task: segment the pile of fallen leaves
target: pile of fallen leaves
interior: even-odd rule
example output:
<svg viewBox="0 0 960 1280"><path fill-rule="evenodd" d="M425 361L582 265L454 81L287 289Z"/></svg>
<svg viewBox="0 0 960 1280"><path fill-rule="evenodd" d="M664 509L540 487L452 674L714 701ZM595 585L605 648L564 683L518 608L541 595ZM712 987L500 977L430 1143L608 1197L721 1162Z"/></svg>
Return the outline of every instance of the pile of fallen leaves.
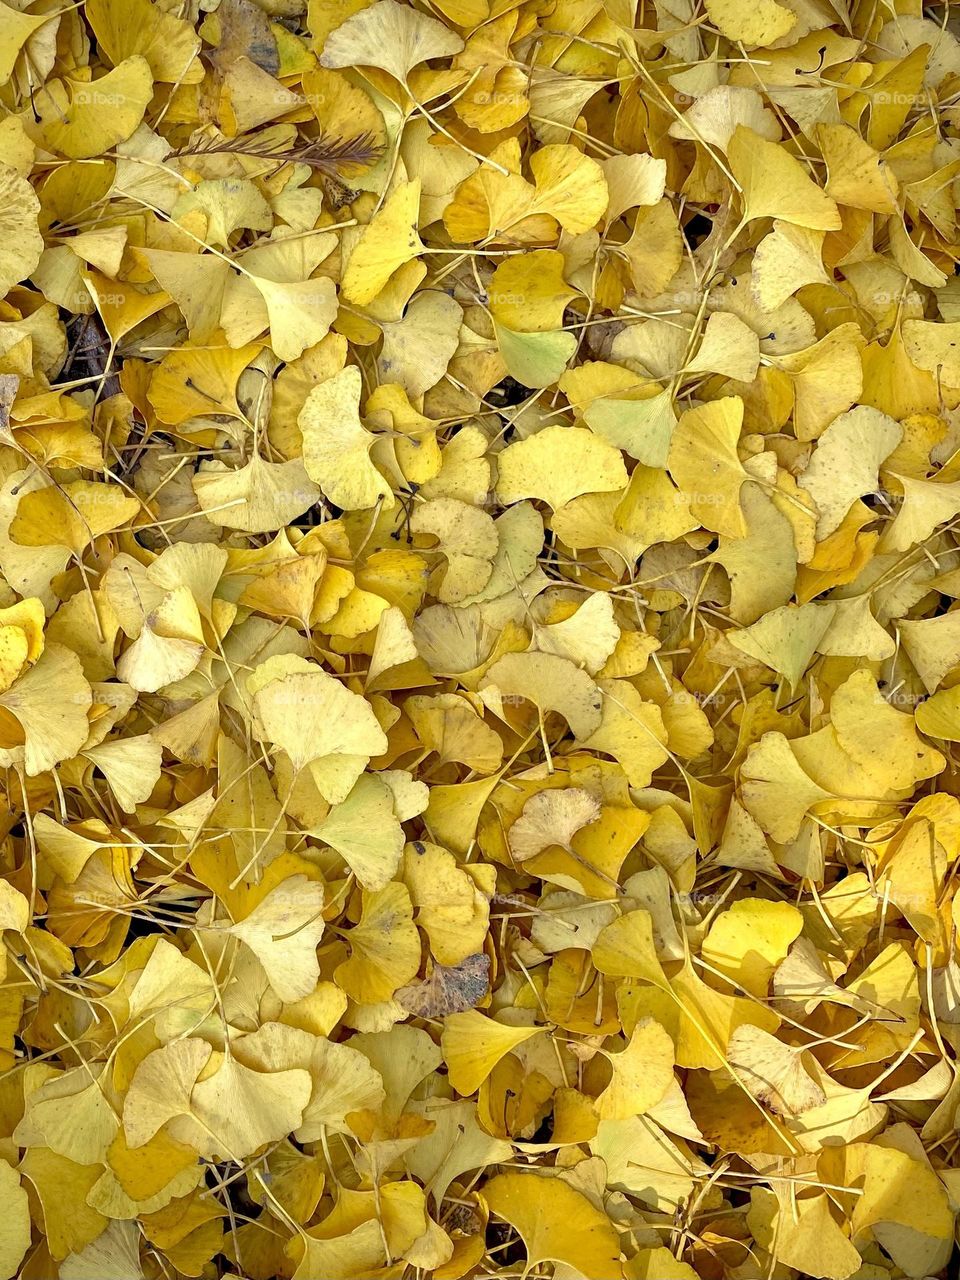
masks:
<svg viewBox="0 0 960 1280"><path fill-rule="evenodd" d="M0 1253L0 1280L482 1280L876 1280L954 1276L960 1185L960 896L960 281L960 47L947 6L924 13L916 0L297 0L0 0Z"/></svg>

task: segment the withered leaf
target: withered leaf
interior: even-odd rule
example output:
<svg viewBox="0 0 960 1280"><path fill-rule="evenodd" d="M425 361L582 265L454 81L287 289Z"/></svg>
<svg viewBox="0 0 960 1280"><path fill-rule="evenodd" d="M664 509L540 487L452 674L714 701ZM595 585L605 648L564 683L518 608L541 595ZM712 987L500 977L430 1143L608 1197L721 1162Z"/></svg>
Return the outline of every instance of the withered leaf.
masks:
<svg viewBox="0 0 960 1280"><path fill-rule="evenodd" d="M400 988L394 998L412 1015L427 1018L438 1018L474 1007L483 999L489 988L490 961L487 955L478 953L469 956L457 964L450 966L435 964L427 978Z"/></svg>

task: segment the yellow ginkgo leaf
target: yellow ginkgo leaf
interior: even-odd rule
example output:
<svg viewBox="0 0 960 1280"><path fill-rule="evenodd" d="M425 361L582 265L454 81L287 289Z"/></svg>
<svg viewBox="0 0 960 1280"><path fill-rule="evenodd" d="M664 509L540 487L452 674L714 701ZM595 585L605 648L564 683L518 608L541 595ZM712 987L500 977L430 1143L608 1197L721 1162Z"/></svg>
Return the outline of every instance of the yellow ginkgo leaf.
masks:
<svg viewBox="0 0 960 1280"><path fill-rule="evenodd" d="M7 1162L3 1160L0 1164L0 1184L5 1208L3 1226L0 1230L0 1274L10 1278L16 1274L30 1244L30 1219L27 1194L21 1183L19 1173Z"/></svg>
<svg viewBox="0 0 960 1280"><path fill-rule="evenodd" d="M813 181L799 161L782 146L759 136L743 125L737 128L729 144L728 155L731 169L742 190L744 221L769 217L812 230L835 231L841 228L841 219L835 202ZM782 12L789 12L774 4Z"/></svg>
<svg viewBox="0 0 960 1280"><path fill-rule="evenodd" d="M155 369L150 380L148 398L160 420L171 425L178 425L192 418L215 414L223 414L235 418L243 417L236 399L237 384L241 374L260 351L262 345L255 343L233 350L224 346L208 347L186 344L169 352Z"/></svg>
<svg viewBox="0 0 960 1280"><path fill-rule="evenodd" d="M506 258L493 273L488 292L488 304L494 321L515 333L540 333L561 329L565 307L578 293L564 281L565 262L562 253L549 250L533 250L526 254Z"/></svg>
<svg viewBox="0 0 960 1280"><path fill-rule="evenodd" d="M31 37L48 21L44 15L35 15L20 11L4 2L3 7L2 25L3 29L0 38L0 83L7 84L14 71L17 61Z"/></svg>
<svg viewBox="0 0 960 1280"><path fill-rule="evenodd" d="M828 168L826 192L840 204L888 215L899 215L898 197L899 185L893 171L882 159L878 152L850 126L843 124L820 124L817 131L817 137Z"/></svg>
<svg viewBox="0 0 960 1280"><path fill-rule="evenodd" d="M790 685L796 685L811 661L834 618L835 610L831 604L808 603L800 606L789 605L770 611L750 627L728 633L730 643L740 650L782 674Z"/></svg>
<svg viewBox="0 0 960 1280"><path fill-rule="evenodd" d="M303 662L288 671L282 660L272 659L257 668L250 679L254 710L266 740L287 753L295 769L299 770L314 762L333 767L342 766L343 774L331 773L327 798L332 802L344 798L371 757L386 750L386 739L369 703L314 664ZM315 771L314 778L323 791L326 776ZM342 777L351 777L344 791Z"/></svg>
<svg viewBox="0 0 960 1280"><path fill-rule="evenodd" d="M943 1265L952 1245L953 1214L946 1191L933 1169L918 1156L892 1148L868 1145L862 1154L864 1171L863 1194L854 1208L852 1220L853 1237L857 1244L872 1237L883 1245L897 1265L929 1272Z"/></svg>
<svg viewBox="0 0 960 1280"><path fill-rule="evenodd" d="M241 530L248 533L266 533L281 528L294 520L319 501L322 491L310 478L301 459L295 458L285 462L269 462L254 453L244 466L232 470L217 460L209 462L194 475L192 484L200 509L211 523L222 528Z"/></svg>
<svg viewBox="0 0 960 1280"><path fill-rule="evenodd" d="M648 911L639 909L630 912L609 924L598 935L593 951L593 961L600 972L614 976L634 978L663 987L666 981L654 944L652 919Z"/></svg>
<svg viewBox="0 0 960 1280"><path fill-rule="evenodd" d="M88 710L93 702L92 691L84 676L80 662L73 652L57 644L48 644L37 663L0 695L0 760L7 765L22 764L30 777L42 773L76 754L83 747L89 732Z"/></svg>
<svg viewBox="0 0 960 1280"><path fill-rule="evenodd" d="M710 21L727 38L734 41L742 41L747 47L770 46L782 38L796 25L797 16L790 8L779 4L774 0L761 0L756 4L741 0L706 0L706 11Z"/></svg>
<svg viewBox="0 0 960 1280"><path fill-rule="evenodd" d="M381 68L404 84L414 67L432 58L445 57L459 52L464 43L457 34L435 19L392 0L378 0L372 6L362 8L336 27L326 38L320 60L322 66L330 68L363 66Z"/></svg>
<svg viewBox="0 0 960 1280"><path fill-rule="evenodd" d="M568 660L552 654L508 653L489 668L481 683L481 692L487 705L502 710L505 700L527 699L542 711L551 710L563 715L577 737L587 737L600 727L602 701L601 692L595 681Z"/></svg>
<svg viewBox="0 0 960 1280"><path fill-rule="evenodd" d="M771 977L802 930L804 920L797 908L787 903L755 898L739 900L715 918L703 942L701 953L703 959L731 982L728 990L742 989L760 998L766 998Z"/></svg>
<svg viewBox="0 0 960 1280"><path fill-rule="evenodd" d="M674 1082L674 1048L671 1038L659 1023L649 1018L642 1018L637 1022L624 1049L609 1058L613 1074L610 1082L596 1099L595 1108L602 1120L619 1120L648 1112L662 1100Z"/></svg>
<svg viewBox="0 0 960 1280"><path fill-rule="evenodd" d="M764 1188L758 1193L750 1208L749 1221L758 1241L771 1250L771 1256L786 1266L796 1267L799 1271L844 1280L862 1268L862 1256L832 1216L829 1195L822 1192L804 1200L798 1200L793 1213L781 1203L776 1194Z"/></svg>
<svg viewBox="0 0 960 1280"><path fill-rule="evenodd" d="M755 332L734 314L725 312L717 312L709 317L697 352L687 367L691 371L715 372L740 382L750 382L756 377L760 359L759 339Z"/></svg>
<svg viewBox="0 0 960 1280"><path fill-rule="evenodd" d="M375 506L378 501L386 499L388 507L394 505L390 487L369 457L375 437L363 427L359 415L361 380L359 368L350 366L312 389L297 420L303 436L303 460L308 476L316 482L330 501L349 511Z"/></svg>
<svg viewBox="0 0 960 1280"><path fill-rule="evenodd" d="M332 808L329 813L312 831L340 854L364 888L375 891L384 888L396 872L404 846L404 835L395 812L393 793L385 781L372 775L364 775L359 778L348 796Z"/></svg>
<svg viewBox="0 0 960 1280"><path fill-rule="evenodd" d="M775 1114L786 1117L796 1116L825 1103L826 1096L822 1088L808 1073L803 1062L804 1048L787 1045L759 1027L746 1025L737 1029L730 1038L728 1051L731 1069L753 1097Z"/></svg>
<svg viewBox="0 0 960 1280"><path fill-rule="evenodd" d="M419 969L421 954L419 935L413 923L413 909L409 893L404 885L392 881L382 889L374 892L364 891L361 919L349 932L351 956L335 970L334 979L350 998L361 1004L374 1004L391 999L397 989L410 982Z"/></svg>
<svg viewBox="0 0 960 1280"><path fill-rule="evenodd" d="M227 249L235 235L240 229L263 231L271 225L270 209L255 183L248 180L205 179L178 200L175 210L179 217L192 213L202 213L206 219L205 242L214 248ZM214 260L226 267L225 278L229 276L229 263L218 257ZM148 249L145 253L151 263L157 251ZM213 257L192 252L190 256ZM316 237L322 244L324 237Z"/></svg>
<svg viewBox="0 0 960 1280"><path fill-rule="evenodd" d="M688 498L690 510L703 526L731 537L743 537L747 530L740 504L740 489L748 477L737 451L743 420L743 403L739 397L733 396L707 403L682 414L673 433L667 465L671 475Z"/></svg>
<svg viewBox="0 0 960 1280"><path fill-rule="evenodd" d="M269 1143L278 1141L298 1127L310 1096L312 1085L310 1072L300 1069L273 1071L250 1070L231 1054L215 1055L221 1061L213 1074L206 1074L191 1090L188 1114L174 1117L169 1124L170 1134L207 1157L242 1160Z"/></svg>
<svg viewBox="0 0 960 1280"><path fill-rule="evenodd" d="M131 1148L142 1147L170 1120L189 1113L191 1090L212 1053L211 1046L199 1039L190 1038L173 1042L148 1053L139 1063L131 1081L124 1101L122 1121L127 1144Z"/></svg>
<svg viewBox="0 0 960 1280"><path fill-rule="evenodd" d="M572 146L553 143L534 152L530 165L535 183L529 183L519 172L520 152L515 140L497 147L486 164L462 182L444 214L444 223L454 241L469 243L485 239L543 239L543 231L558 223L573 236L587 231L603 216L608 202L608 190L601 165Z"/></svg>
<svg viewBox="0 0 960 1280"><path fill-rule="evenodd" d="M97 79L67 79L49 82L34 100L38 120L31 130L46 149L73 159L81 159L97 156L129 138L140 124L153 92L153 76L148 61L139 53L122 60L108 73Z"/></svg>
<svg viewBox="0 0 960 1280"><path fill-rule="evenodd" d="M499 455L497 492L502 502L509 503L532 497L547 502L555 511L583 493L613 491L625 486L627 475L618 450L586 429L555 426L548 426L530 438L511 444Z"/></svg>
<svg viewBox="0 0 960 1280"><path fill-rule="evenodd" d="M8 688L22 671L28 656L28 639L22 628L16 626L0 625L0 691Z"/></svg>
<svg viewBox="0 0 960 1280"><path fill-rule="evenodd" d="M753 289L761 306L767 310L774 310L806 284L829 283L822 256L825 233L775 219L773 230L760 242L754 255L752 266Z"/></svg>
<svg viewBox="0 0 960 1280"><path fill-rule="evenodd" d="M522 863L553 846L568 848L575 834L582 828L597 821L601 812L600 802L586 791L572 787L556 791L550 790L535 794L526 802L520 815L512 825L508 834L508 844L512 855L517 862Z"/></svg>
<svg viewBox="0 0 960 1280"><path fill-rule="evenodd" d="M288 1004L303 998L315 991L321 970L315 953L324 929L323 910L325 893L322 883L308 880L305 876L290 876L274 889L243 919L227 927L224 931L238 938L256 954L278 996Z"/></svg>
<svg viewBox="0 0 960 1280"><path fill-rule="evenodd" d="M401 385L410 397L422 395L441 380L458 348L463 311L455 299L440 291L426 290L416 295L408 306L401 320L382 323L383 343L377 363L383 383Z"/></svg>
<svg viewBox="0 0 960 1280"><path fill-rule="evenodd" d="M127 813L134 813L138 804L147 802L159 779L162 763L162 750L160 742L146 733L91 746L82 753L105 777L109 787L121 809Z"/></svg>
<svg viewBox="0 0 960 1280"><path fill-rule="evenodd" d="M196 61L202 43L189 22L144 0L91 0L84 12L97 37L98 43L115 66L134 55L141 55L147 62L155 80L172 84L195 83L202 79L202 69Z"/></svg>
<svg viewBox="0 0 960 1280"><path fill-rule="evenodd" d="M487 1078L501 1059L517 1047L541 1032L543 1028L528 1025L510 1026L484 1015L475 1009L449 1015L445 1020L441 1040L441 1046L451 1085L464 1097L473 1094Z"/></svg>
<svg viewBox="0 0 960 1280"><path fill-rule="evenodd" d="M23 933L30 924L30 910L26 897L7 881L1 881L0 886L0 929L12 929L19 933Z"/></svg>
<svg viewBox="0 0 960 1280"><path fill-rule="evenodd" d="M619 1245L615 1228L606 1215L584 1194L560 1178L550 1178L546 1186L537 1174L510 1171L499 1175L486 1184L483 1195L492 1212L504 1218L516 1228L523 1240L527 1253L527 1267L532 1268L543 1262L561 1262L586 1276L614 1276L620 1270Z"/></svg>
<svg viewBox="0 0 960 1280"><path fill-rule="evenodd" d="M11 286L30 275L38 265L43 248L43 242L37 223L40 203L29 183L10 166L4 163L0 167L0 269L0 290L5 294ZM4 21L7 14L26 17L4 7Z"/></svg>
<svg viewBox="0 0 960 1280"><path fill-rule="evenodd" d="M107 483L76 480L57 487L50 487L23 494L10 528L11 536L23 546L46 546L54 543L68 547L75 556L81 556L86 547L103 534L127 524L141 509L140 500Z"/></svg>
<svg viewBox="0 0 960 1280"><path fill-rule="evenodd" d="M425 249L416 230L420 198L419 179L397 185L368 225L363 228L348 258L342 281L342 293L347 300L358 305L370 304L384 288L396 270ZM380 0L380 4L400 8L391 0Z"/></svg>
<svg viewBox="0 0 960 1280"><path fill-rule="evenodd" d="M408 888L416 913L416 924L425 932L433 958L442 966L454 966L479 953L487 936L490 912L484 889L492 890L494 878L477 873L476 878L458 866L454 855L437 845L417 840L406 846L402 868L402 877Z"/></svg>
<svg viewBox="0 0 960 1280"><path fill-rule="evenodd" d="M499 539L493 519L487 512L452 498L443 497L430 500L417 507L410 522L411 532L432 535L439 539L438 549L447 561L446 571L437 589L438 599L445 603L456 604L476 595L488 584L493 572L493 561L499 547Z"/></svg>

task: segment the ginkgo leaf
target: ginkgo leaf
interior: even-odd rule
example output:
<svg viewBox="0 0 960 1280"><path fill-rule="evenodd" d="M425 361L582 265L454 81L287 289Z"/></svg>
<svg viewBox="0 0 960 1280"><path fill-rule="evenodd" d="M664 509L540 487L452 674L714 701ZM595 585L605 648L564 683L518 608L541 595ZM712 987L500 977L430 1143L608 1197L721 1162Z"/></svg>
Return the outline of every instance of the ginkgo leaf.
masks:
<svg viewBox="0 0 960 1280"><path fill-rule="evenodd" d="M419 506L410 520L411 532L431 534L440 539L438 548L447 559L447 570L436 593L442 602L456 604L482 591L492 576L494 559L499 548L499 538L492 518L488 513L452 498L435 498Z"/></svg>
<svg viewBox="0 0 960 1280"><path fill-rule="evenodd" d="M827 1101L823 1090L804 1068L802 1047L790 1047L758 1027L744 1026L737 1029L730 1038L728 1052L732 1070L757 1100L779 1115L787 1116L798 1115Z"/></svg>
<svg viewBox="0 0 960 1280"><path fill-rule="evenodd" d="M596 1099L595 1108L601 1119L612 1120L624 1119L648 1111L661 1101L674 1081L673 1068L674 1049L670 1035L653 1019L640 1019L634 1028L625 1048L609 1057L613 1077Z"/></svg>
<svg viewBox="0 0 960 1280"><path fill-rule="evenodd" d="M160 775L162 760L162 748L159 742L147 734L116 741L108 742L87 749L84 754L104 775L121 808L128 813L134 812L137 804L145 802L154 790Z"/></svg>
<svg viewBox="0 0 960 1280"><path fill-rule="evenodd" d="M278 996L287 1003L301 999L315 991L321 969L315 953L324 929L323 911L325 895L324 886L303 876L291 876L270 892L244 919L229 926L225 931L238 938L256 954Z"/></svg>
<svg viewBox="0 0 960 1280"><path fill-rule="evenodd" d="M10 528L11 537L23 545L44 546L54 541L67 547L77 556L98 537L127 523L140 511L140 502L136 497L123 493L120 489L98 482L72 481L62 486L40 489L24 494Z"/></svg>
<svg viewBox="0 0 960 1280"><path fill-rule="evenodd" d="M122 1121L127 1143L131 1147L143 1146L170 1120L189 1113L191 1092L212 1051L211 1046L199 1039L186 1039L173 1042L146 1055L135 1071L125 1098Z"/></svg>
<svg viewBox="0 0 960 1280"><path fill-rule="evenodd" d="M759 337L738 316L724 312L717 312L709 317L697 353L687 367L689 371L715 372L740 382L750 382L755 378L760 362Z"/></svg>
<svg viewBox="0 0 960 1280"><path fill-rule="evenodd" d="M139 53L124 59L94 82L67 78L46 84L36 103L37 121L36 129L43 147L73 159L82 159L97 156L129 138L140 124L153 92L153 76L148 61Z"/></svg>
<svg viewBox="0 0 960 1280"><path fill-rule="evenodd" d="M562 328L565 307L578 293L565 282L563 275L565 264L562 254L548 250L533 250L526 254L505 259L495 270L491 279L489 293L490 312L497 324L516 333L545 333Z"/></svg>
<svg viewBox="0 0 960 1280"><path fill-rule="evenodd" d="M43 247L43 241L37 225L40 204L29 183L9 165L3 164L0 168L0 199L3 211L0 217L0 288L5 295L11 286L30 275L38 265ZM6 10L13 17L21 17L16 10Z"/></svg>
<svg viewBox="0 0 960 1280"><path fill-rule="evenodd" d="M795 1265L809 1273L820 1272L822 1276L847 1277L861 1269L862 1257L831 1215L828 1193L820 1193L798 1204L796 1215L783 1214L777 1195L765 1189L751 1208L751 1219L758 1239L767 1242L773 1249L772 1255L787 1265Z"/></svg>
<svg viewBox="0 0 960 1280"><path fill-rule="evenodd" d="M838 529L855 498L876 489L879 466L900 441L902 434L900 426L888 416L866 406L859 406L837 418L825 431L802 479L802 484L815 501L818 511L817 534L821 539Z"/></svg>
<svg viewBox="0 0 960 1280"><path fill-rule="evenodd" d="M253 705L267 740L286 752L297 770L328 757L342 758L348 769L353 770L353 761L358 761L353 780L360 775L367 760L385 749L386 739L369 704L320 668L308 663L285 671L285 664L270 660L254 672Z"/></svg>
<svg viewBox="0 0 960 1280"><path fill-rule="evenodd" d="M531 796L520 815L510 828L508 839L510 850L516 861L523 862L552 846L568 847L575 834L582 828L599 819L601 809L600 802L588 792L574 787L558 791L547 791Z"/></svg>
<svg viewBox="0 0 960 1280"><path fill-rule="evenodd" d="M81 665L74 652L55 644L49 644L35 665L0 696L0 703L6 718L0 743L0 756L8 765L22 761L28 776L38 775L76 754L85 743L89 731L88 710L94 701L91 689L83 674Z"/></svg>
<svg viewBox="0 0 960 1280"><path fill-rule="evenodd" d="M411 980L419 968L421 949L418 932L412 922L413 910L409 893L403 885L391 881L381 890L364 893L361 919L350 935L351 956L335 971L335 980L350 997L361 1003L375 1003L390 999L396 990Z"/></svg>
<svg viewBox="0 0 960 1280"><path fill-rule="evenodd" d="M383 344L377 361L382 381L401 385L411 397L419 396L437 384L443 376L459 345L461 323L464 312L456 300L438 291L427 290L414 296L401 320L382 323Z"/></svg>
<svg viewBox="0 0 960 1280"><path fill-rule="evenodd" d="M536 1174L510 1171L499 1175L486 1185L484 1196L491 1210L515 1226L525 1244L528 1268L546 1261L563 1263L586 1275L612 1275L619 1267L619 1249L616 1232L611 1222L585 1195L558 1178L551 1181L547 1189Z"/></svg>
<svg viewBox="0 0 960 1280"><path fill-rule="evenodd" d="M739 499L741 487L748 477L737 452L743 417L743 404L738 397L727 397L684 412L673 433L667 466L681 490L690 494L690 510L704 526L733 537L744 537L746 526Z"/></svg>
<svg viewBox="0 0 960 1280"><path fill-rule="evenodd" d="M309 1072L301 1069L270 1072L255 1071L246 1067L231 1055L223 1055L214 1074L207 1074L192 1087L188 1112L170 1121L170 1134L194 1147L201 1155L242 1160L270 1142L275 1142L298 1127L311 1093L312 1083Z"/></svg>
<svg viewBox="0 0 960 1280"><path fill-rule="evenodd" d="M483 946L489 926L489 907L484 891L492 889L492 880L478 872L475 878L459 867L453 854L440 846L423 841L416 841L406 846L402 871L416 914L416 924L426 935L432 955L439 964L450 966L456 965Z"/></svg>
<svg viewBox="0 0 960 1280"><path fill-rule="evenodd" d="M660 709L655 703L645 702L629 680L598 680L597 685L601 698L601 721L589 734L581 736L581 744L615 758L621 765L632 786L648 786L654 771L670 756L667 749L668 735Z"/></svg>
<svg viewBox="0 0 960 1280"><path fill-rule="evenodd" d="M488 705L502 706L505 698L527 699L542 710L553 710L564 716L576 736L587 737L600 727L601 719L602 694L595 681L565 658L550 654L511 653L501 658L490 667L480 686Z"/></svg>
<svg viewBox="0 0 960 1280"><path fill-rule="evenodd" d="M24 933L30 923L31 915L28 901L16 888L7 881L2 881L0 885L0 929L12 929L19 933Z"/></svg>
<svg viewBox="0 0 960 1280"><path fill-rule="evenodd" d="M498 346L508 372L521 385L527 387L546 387L556 382L565 370L568 362L576 351L577 341L574 334L561 331L551 332L517 333L497 323L495 330Z"/></svg>
<svg viewBox="0 0 960 1280"><path fill-rule="evenodd" d="M733 987L747 990L759 998L766 998L769 981L803 927L802 917L797 908L788 903L746 898L738 901L716 917L703 941L701 957L729 980Z"/></svg>
<svg viewBox="0 0 960 1280"><path fill-rule="evenodd" d="M379 67L404 83L414 67L432 58L444 57L459 52L464 43L457 34L435 19L390 0L378 0L372 6L364 8L336 28L324 42L321 65L332 68L362 66Z"/></svg>
<svg viewBox="0 0 960 1280"><path fill-rule="evenodd" d="M773 229L758 245L752 264L753 287L760 305L767 310L774 310L805 285L829 282L822 258L824 233L776 220Z"/></svg>
<svg viewBox="0 0 960 1280"><path fill-rule="evenodd" d="M386 497L388 506L392 506L391 488L368 456L375 439L363 426L359 417L361 378L359 369L351 366L314 388L309 394L298 419L303 438L303 459L307 473L321 488L325 496L337 505L347 510L371 507Z"/></svg>
<svg viewBox="0 0 960 1280"><path fill-rule="evenodd" d="M9 1278L16 1274L30 1244L30 1220L27 1193L22 1185L19 1174L8 1162L4 1161L0 1163L0 1187L3 1193L5 1209L3 1229L0 1233L0 1272Z"/></svg>
<svg viewBox="0 0 960 1280"><path fill-rule="evenodd" d="M638 400L596 399L583 414L587 424L602 437L649 467L665 467L669 455L670 443L677 420L670 391L662 391L647 398Z"/></svg>
<svg viewBox="0 0 960 1280"><path fill-rule="evenodd" d="M276 281L252 275L252 281L263 298L267 314L272 348L279 359L289 362L299 357L307 347L315 345L328 333L337 313L337 295L333 282L325 277L290 282Z"/></svg>
<svg viewBox="0 0 960 1280"><path fill-rule="evenodd" d="M90 1075L84 1068L55 1076L35 1091L16 1131L21 1144L25 1146L41 1141L60 1155L79 1164L91 1164L105 1160L107 1149L117 1134L120 1121L107 1099L99 1079L90 1080Z"/></svg>
<svg viewBox="0 0 960 1280"><path fill-rule="evenodd" d="M92 0L85 13L96 34L98 42L115 66L133 54L146 58L155 80L176 84L196 82L201 79L200 69L192 65L199 54L201 42L190 24L183 18L156 8L145 0L125 0L122 4L115 0Z"/></svg>
<svg viewBox="0 0 960 1280"><path fill-rule="evenodd" d="M219 463L210 463L193 477L193 488L202 512L213 524L252 533L265 533L282 527L302 514L319 500L322 491L310 479L301 460L293 459L283 463L268 462L255 453L245 466L232 471Z"/></svg>
<svg viewBox="0 0 960 1280"><path fill-rule="evenodd" d="M745 221L769 216L810 230L833 231L840 229L841 220L837 205L811 178L798 160L782 147L759 136L742 124L737 128L729 143L728 156L732 172L740 185L743 195ZM774 3L769 6L785 14L790 12Z"/></svg>
<svg viewBox="0 0 960 1280"><path fill-rule="evenodd" d="M769 141L778 142L781 137L781 128L773 112L765 106L763 97L756 87L730 84L721 84L710 88L691 102L681 117L670 125L669 133L673 137L699 141L706 146L713 146L725 153L736 130L742 125ZM744 11L740 12L743 20L749 22L755 11ZM716 10L722 12L724 5L723 0L719 0Z"/></svg>
<svg viewBox="0 0 960 1280"><path fill-rule="evenodd" d="M435 965L428 978L411 984L398 990L394 997L404 1008L420 1017L443 1017L453 1013L463 1012L477 1005L488 991L490 963L487 956L477 953L451 966Z"/></svg>
<svg viewBox="0 0 960 1280"><path fill-rule="evenodd" d="M641 909L628 913L604 928L598 937L593 952L594 962L601 972L638 979L658 985L664 985L666 981L654 945L652 920L648 912Z"/></svg>
<svg viewBox="0 0 960 1280"><path fill-rule="evenodd" d="M833 620L834 610L832 606L809 603L798 607L784 606L768 613L750 627L730 634L730 642L743 651L781 673L791 685L795 685L806 669Z"/></svg>
<svg viewBox="0 0 960 1280"><path fill-rule="evenodd" d="M531 497L543 500L556 510L583 493L604 492L621 488L626 482L626 471L616 448L585 429L549 426L531 438L508 446L499 456L497 492L502 502L508 503Z"/></svg>
<svg viewBox="0 0 960 1280"><path fill-rule="evenodd" d="M385 782L371 774L360 777L348 796L332 808L330 812L313 830L316 835L340 854L365 888L375 890L384 888L397 870L404 845L404 835L394 809L393 793Z"/></svg>
<svg viewBox="0 0 960 1280"><path fill-rule="evenodd" d="M450 1082L461 1095L468 1096L476 1091L501 1059L515 1048L543 1030L535 1026L507 1026L473 1009L465 1012L452 1014L445 1019L441 1040L441 1046Z"/></svg>
<svg viewBox="0 0 960 1280"><path fill-rule="evenodd" d="M491 157L499 167L487 164L463 180L444 214L445 226L455 241L468 243L488 238L524 236L539 240L538 232L556 222L573 235L584 233L604 214L608 201L608 191L602 168L596 161L569 145L555 144L542 147L532 155L530 167L535 181L531 184L519 174L519 151L515 141L497 148Z"/></svg>
<svg viewBox="0 0 960 1280"><path fill-rule="evenodd" d="M349 1131L346 1118L352 1111L378 1110L385 1096L381 1076L362 1054L349 1046L314 1038L309 1059L304 1063L312 1078L312 1091L297 1132L298 1140L302 1142L316 1141L326 1131Z"/></svg>
<svg viewBox="0 0 960 1280"><path fill-rule="evenodd" d="M424 249L417 231L417 216L420 199L420 182L415 180L400 185L391 193L382 207L360 234L346 264L342 286L344 296L351 302L362 306L372 302L388 282L395 271ZM380 0L380 5L414 15L416 11L403 10L391 0Z"/></svg>
<svg viewBox="0 0 960 1280"><path fill-rule="evenodd" d="M18 59L31 36L44 25L44 17L27 14L5 5L9 12L4 15L5 26L3 45L3 59L0 63L0 80L6 83L13 73Z"/></svg>
<svg viewBox="0 0 960 1280"><path fill-rule="evenodd" d="M747 4L740 0L707 0L706 10L712 23L728 38L737 41L743 41L747 47L772 45L787 34L796 24L796 15L789 7L780 5L773 0L764 0L758 5Z"/></svg>
<svg viewBox="0 0 960 1280"><path fill-rule="evenodd" d="M174 300L184 316L192 339L198 343L203 343L211 339L220 326L224 291L230 272L229 263L211 253L196 254L171 252L155 249L143 249L142 253L154 277L166 293Z"/></svg>

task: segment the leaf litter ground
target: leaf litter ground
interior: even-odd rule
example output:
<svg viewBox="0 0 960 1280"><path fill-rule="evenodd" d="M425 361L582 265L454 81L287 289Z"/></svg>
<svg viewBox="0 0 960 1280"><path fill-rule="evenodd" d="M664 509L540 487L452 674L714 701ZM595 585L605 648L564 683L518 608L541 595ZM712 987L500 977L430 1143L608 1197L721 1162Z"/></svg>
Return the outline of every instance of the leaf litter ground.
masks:
<svg viewBox="0 0 960 1280"><path fill-rule="evenodd" d="M960 908L955 893L960 841L960 300L956 204L960 185L960 46L950 5L832 0L220 0L0 0L0 857L0 1280L480 1280L894 1280L955 1275L960 1179Z"/></svg>

